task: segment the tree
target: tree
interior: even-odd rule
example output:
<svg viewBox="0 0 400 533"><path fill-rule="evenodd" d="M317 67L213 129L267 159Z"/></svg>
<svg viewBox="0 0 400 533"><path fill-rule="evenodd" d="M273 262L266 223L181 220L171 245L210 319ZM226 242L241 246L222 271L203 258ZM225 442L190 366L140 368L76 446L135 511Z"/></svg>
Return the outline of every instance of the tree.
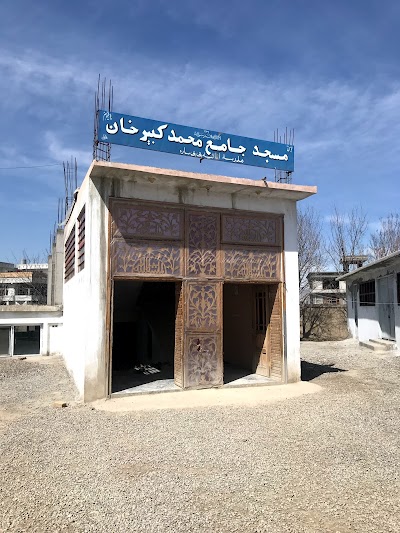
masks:
<svg viewBox="0 0 400 533"><path fill-rule="evenodd" d="M307 278L308 274L313 271L316 272L321 271L325 265L324 256L324 240L322 234L322 227L321 218L318 212L311 207L298 210L297 230L298 248L299 276L300 311L301 315L302 337L305 338L310 324L311 330L320 320L320 314L319 309L315 311L310 319L310 306L307 306L307 300L310 291Z"/></svg>
<svg viewBox="0 0 400 533"><path fill-rule="evenodd" d="M334 212L330 220L330 235L328 241L327 254L331 260L335 270L339 272L344 270L346 258L350 256L364 255L366 250L365 239L368 226L367 215L361 206L353 208L349 213L341 213L335 205Z"/></svg>
<svg viewBox="0 0 400 533"><path fill-rule="evenodd" d="M322 229L321 218L318 212L311 207L308 207L303 210L299 208L298 213L297 236L298 242L299 279L300 299L301 304L305 303L308 293L308 287L307 276L312 271L319 271L325 266L324 255L324 242L322 234Z"/></svg>
<svg viewBox="0 0 400 533"><path fill-rule="evenodd" d="M374 259L378 259L392 253L400 250L400 214L391 213L385 218L380 218L380 228L370 235L370 248Z"/></svg>

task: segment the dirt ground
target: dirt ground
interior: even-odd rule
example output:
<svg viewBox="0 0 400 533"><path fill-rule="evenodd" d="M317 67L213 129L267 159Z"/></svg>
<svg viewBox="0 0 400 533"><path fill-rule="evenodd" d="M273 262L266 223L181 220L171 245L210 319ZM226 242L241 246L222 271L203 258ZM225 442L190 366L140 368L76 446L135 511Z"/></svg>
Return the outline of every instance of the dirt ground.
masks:
<svg viewBox="0 0 400 533"><path fill-rule="evenodd" d="M302 343L302 367L304 383L280 392L281 387L256 387L251 401L251 388L212 392L212 402L199 392L184 406L153 399L144 410L136 407L103 408L100 404L84 405L76 401L76 392L59 358L0 359L0 531L139 532L398 532L400 521L399 469L400 459L400 357L394 352L376 353L360 348L352 339L340 342ZM53 407L56 400L68 401L68 408ZM182 402L186 393L176 393Z"/></svg>

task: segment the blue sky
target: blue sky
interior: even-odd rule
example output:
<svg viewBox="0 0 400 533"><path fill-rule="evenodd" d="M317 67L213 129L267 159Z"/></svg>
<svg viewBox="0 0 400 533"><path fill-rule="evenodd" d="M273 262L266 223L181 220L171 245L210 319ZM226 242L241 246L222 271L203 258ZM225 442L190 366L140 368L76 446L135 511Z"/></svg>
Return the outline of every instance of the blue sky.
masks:
<svg viewBox="0 0 400 533"><path fill-rule="evenodd" d="M24 249L30 256L44 254L57 213L57 198L63 195L62 161L76 156L80 181L91 161L93 129L93 100L99 72L114 83L114 111L272 141L274 129L295 128L295 164L294 183L318 185L318 195L306 201L328 219L334 203L346 210L361 204L367 212L373 229L380 217L399 209L400 193L397 162L400 154L400 85L399 38L400 4L397 0L336 0L248 1L116 0L111 2L48 0L3 0L0 24L0 114L3 126L0 147L0 260L19 260ZM209 161L200 163L189 158L113 146L111 160L259 179L274 176L259 168ZM13 167L55 165L28 169L9 169Z"/></svg>

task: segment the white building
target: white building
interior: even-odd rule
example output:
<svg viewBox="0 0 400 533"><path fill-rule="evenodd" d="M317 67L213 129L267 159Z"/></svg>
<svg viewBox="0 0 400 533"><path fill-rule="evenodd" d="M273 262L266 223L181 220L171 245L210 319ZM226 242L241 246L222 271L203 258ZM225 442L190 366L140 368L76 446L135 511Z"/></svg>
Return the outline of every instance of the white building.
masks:
<svg viewBox="0 0 400 533"><path fill-rule="evenodd" d="M47 264L31 264L23 263L7 268L2 268L0 272L0 305L42 305L46 303L47 297Z"/></svg>
<svg viewBox="0 0 400 533"><path fill-rule="evenodd" d="M346 294L348 313L348 325L352 336L363 342L379 339L384 339L395 342L400 347L400 251L398 251L361 267L338 278L340 281L346 281Z"/></svg>
<svg viewBox="0 0 400 533"><path fill-rule="evenodd" d="M63 340L62 333L62 300L56 303L60 305L46 305L47 281L48 276L46 263L42 264L24 262L16 265L8 263L0 263L0 356L19 356L61 354ZM62 277L61 279L61 296L62 294Z"/></svg>
<svg viewBox="0 0 400 533"><path fill-rule="evenodd" d="M152 381L160 387L191 388L219 387L239 376L249 375L275 383L296 382L300 378L299 305L296 202L316 193L316 187L267 182L115 163L92 162L65 225L64 342L63 358L85 402L106 397L119 391L129 392Z"/></svg>
<svg viewBox="0 0 400 533"><path fill-rule="evenodd" d="M307 277L310 289L309 296L309 303L313 305L345 305L346 281L340 281L337 279L340 274L337 272L310 272Z"/></svg>
<svg viewBox="0 0 400 533"><path fill-rule="evenodd" d="M63 344L62 327L62 311L61 307L42 305L11 305L7 306L0 306L0 356L52 355L61 353Z"/></svg>

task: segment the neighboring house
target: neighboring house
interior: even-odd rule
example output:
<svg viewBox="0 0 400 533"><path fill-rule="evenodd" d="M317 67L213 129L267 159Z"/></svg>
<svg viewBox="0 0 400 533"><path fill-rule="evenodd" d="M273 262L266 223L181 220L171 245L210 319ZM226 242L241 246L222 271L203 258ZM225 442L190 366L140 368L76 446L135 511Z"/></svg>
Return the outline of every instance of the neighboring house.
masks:
<svg viewBox="0 0 400 533"><path fill-rule="evenodd" d="M346 284L345 281L338 281L337 277L341 274L337 272L310 272L307 277L310 286L309 297L309 301L308 303L316 305L345 305Z"/></svg>
<svg viewBox="0 0 400 533"><path fill-rule="evenodd" d="M62 311L61 306L46 306L47 280L47 264L23 263L15 265L8 263L0 263L0 356L45 355L61 353L62 349Z"/></svg>
<svg viewBox="0 0 400 533"><path fill-rule="evenodd" d="M108 162L93 162L75 198L72 210L65 223L65 258L63 299L65 339L63 353L66 364L85 402L106 397L117 391L130 394L154 382L159 383L154 390L171 390L218 387L250 375L246 383L286 383L300 380L299 306L296 202L316 193L316 187L277 183Z"/></svg>
<svg viewBox="0 0 400 533"><path fill-rule="evenodd" d="M60 307L43 305L8 305L6 306L0 306L0 356L43 355L58 354L62 352L62 311Z"/></svg>
<svg viewBox="0 0 400 533"><path fill-rule="evenodd" d="M385 257L370 263L339 277L338 281L346 281L346 291L348 315L348 326L352 336L363 342L371 340L384 339L395 342L400 346L400 250Z"/></svg>
<svg viewBox="0 0 400 533"><path fill-rule="evenodd" d="M1 262L0 263L0 273L4 272L8 272L15 271L16 269L15 265L13 263Z"/></svg>
<svg viewBox="0 0 400 533"><path fill-rule="evenodd" d="M302 299L301 312L301 339L306 340L322 341L331 340L342 340L348 337L347 321L345 303L346 283L337 281L338 272L310 272L307 277L309 285L309 290Z"/></svg>
<svg viewBox="0 0 400 533"><path fill-rule="evenodd" d="M24 263L1 268L0 275L0 305L41 305L46 303L47 297L47 264L31 264ZM0 263L0 266L5 263Z"/></svg>

